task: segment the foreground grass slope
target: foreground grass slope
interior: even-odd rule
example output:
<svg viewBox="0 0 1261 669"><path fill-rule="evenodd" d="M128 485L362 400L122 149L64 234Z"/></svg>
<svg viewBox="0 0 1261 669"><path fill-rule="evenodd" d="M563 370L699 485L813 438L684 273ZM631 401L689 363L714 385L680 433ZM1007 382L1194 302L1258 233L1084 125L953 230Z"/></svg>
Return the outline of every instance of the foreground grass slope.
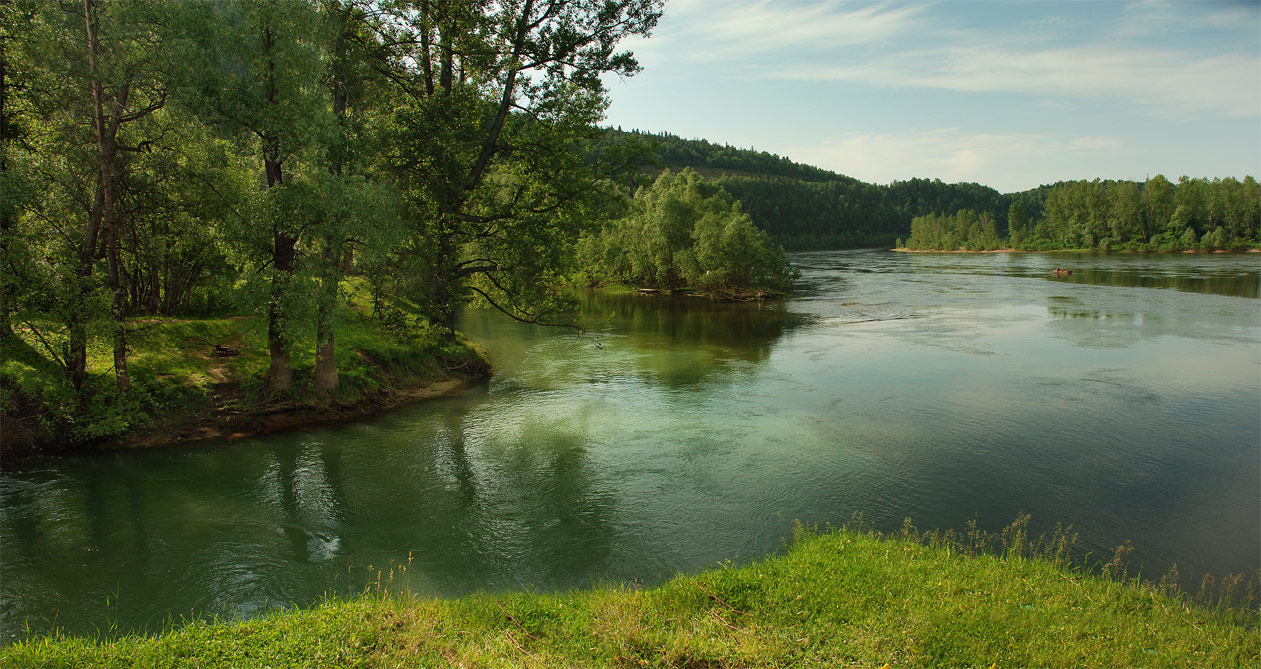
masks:
<svg viewBox="0 0 1261 669"><path fill-rule="evenodd" d="M965 554L951 547L928 546L915 538L885 538L871 533L843 530L820 536L804 534L787 554L738 568L726 566L673 580L647 591L608 586L561 594L485 594L447 601L376 593L240 623L193 623L154 637L137 636L106 642L64 637L31 640L0 651L0 665L28 667L463 666L546 667L631 666L687 667L891 665L1034 666L1261 666L1261 642L1255 613L1192 607L1149 587L1073 570L1043 559Z"/></svg>

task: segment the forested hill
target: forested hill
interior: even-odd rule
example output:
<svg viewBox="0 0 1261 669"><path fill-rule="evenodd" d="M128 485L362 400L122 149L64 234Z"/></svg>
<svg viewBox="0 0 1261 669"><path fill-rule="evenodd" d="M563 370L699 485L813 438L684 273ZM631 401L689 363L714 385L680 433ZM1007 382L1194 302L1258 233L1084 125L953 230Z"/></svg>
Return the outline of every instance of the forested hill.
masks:
<svg viewBox="0 0 1261 669"><path fill-rule="evenodd" d="M741 203L755 223L788 249L835 248L893 244L897 238L909 236L911 218L928 214L968 209L996 212L1000 229L1006 229L1006 214L1014 197L975 183L948 184L935 179L913 179L885 185L870 184L817 167L801 164L771 153L717 144L704 140L689 140L667 133L649 133L609 129L608 142L647 142L658 167L676 171L687 166L716 182ZM1031 192L1027 208L1032 214L1040 211L1041 198Z"/></svg>
<svg viewBox="0 0 1261 669"><path fill-rule="evenodd" d="M842 181L848 183L859 183L855 179L813 166L794 162L788 158L755 149L742 149L723 144L716 144L704 139L685 139L669 133L647 133L636 130L609 129L608 134L614 140L637 140L647 142L654 150L654 156L661 166L677 171L684 167L689 167L706 177L730 175L772 176L812 182Z"/></svg>

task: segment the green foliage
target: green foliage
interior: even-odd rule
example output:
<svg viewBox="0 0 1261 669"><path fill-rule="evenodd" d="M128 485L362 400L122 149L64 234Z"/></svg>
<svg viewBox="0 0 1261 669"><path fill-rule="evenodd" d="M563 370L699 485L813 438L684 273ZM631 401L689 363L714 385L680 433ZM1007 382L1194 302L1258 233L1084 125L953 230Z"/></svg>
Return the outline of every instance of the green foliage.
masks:
<svg viewBox="0 0 1261 669"><path fill-rule="evenodd" d="M0 358L0 409L3 413L6 449L28 450L33 443L66 450L148 429L165 429L185 422L214 421L219 410L231 405L234 412L250 411L238 402L266 408L264 377L269 366L263 317L234 317L214 319L136 319L127 322L132 386L123 394L113 382L110 343L98 337L89 343L89 383L82 393L77 394L39 336L59 335L54 328L46 333L20 327L15 334L4 338ZM447 377L453 371L477 375L486 368L482 355L466 342L450 339L438 330L411 322L394 332L360 307L339 302L336 334L339 345L338 364L343 383L331 397L319 397L310 390L314 360L314 332L310 324L295 329L295 391L291 401L299 404L332 401L350 404L379 397L381 393ZM234 349L235 355L217 358L210 354L216 344ZM357 281L348 282L346 293L351 295Z"/></svg>
<svg viewBox="0 0 1261 669"><path fill-rule="evenodd" d="M1060 249L1117 250L1173 252L1199 250L1243 250L1261 234L1261 186L1251 175L1242 181L1231 178L1210 180L1181 177L1176 185L1159 174L1144 183L1100 180L1064 182L1024 194L1041 201L1042 218L1031 226L1028 218L1029 199L1014 200L1008 211L1010 235L1005 241L983 227L971 229L973 214L962 210L951 216L935 215L914 219L908 248L923 250L979 250L1004 247L1033 251Z"/></svg>
<svg viewBox="0 0 1261 669"><path fill-rule="evenodd" d="M781 248L773 242L723 189L687 168L678 174L664 171L653 184L637 191L628 215L587 236L580 245L580 258L592 283L613 282L671 289L690 287L716 293L755 289L787 290L795 276Z"/></svg>
<svg viewBox="0 0 1261 669"><path fill-rule="evenodd" d="M1026 206L1024 202L1016 201L1011 204L1008 211L1008 219L1009 239L1011 246L1018 246L1027 238L1030 233L1028 218L1026 214Z"/></svg>
<svg viewBox="0 0 1261 669"><path fill-rule="evenodd" d="M682 575L648 591L628 585L599 585L587 590L548 594L527 593L477 594L450 601L391 593L394 571L370 592L351 600L330 600L308 610L286 610L245 622L194 621L159 635L97 640L55 635L21 642L0 650L0 663L26 667L97 666L536 666L541 667L850 666L1254 666L1261 660L1256 611L1202 606L1179 596L1169 583L1154 585L1073 567L1060 558L1071 539L1067 534L1032 542L1019 520L993 545L994 538L976 531L950 539L939 533L920 534L910 527L893 536L849 528L821 535L801 530L787 553L739 567L729 562L696 575Z"/></svg>
<svg viewBox="0 0 1261 669"><path fill-rule="evenodd" d="M845 248L887 245L907 233L910 219L924 214L970 209L1001 212L995 223L1002 232L1008 207L1013 199L1028 200L1031 213L1037 209L1037 194L1002 195L992 189L974 183L946 184L939 180L915 179L884 185L868 184L846 176L793 162L787 158L752 150L718 145L702 140L684 140L668 133L648 134L635 131L606 130L599 149L620 143L646 144L655 150L655 164L677 170L688 167L713 180L743 205L753 222L777 243L789 249Z"/></svg>
<svg viewBox="0 0 1261 669"><path fill-rule="evenodd" d="M857 183L854 179L812 166L793 162L789 158L755 150L715 144L703 139L686 140L670 133L646 133L636 130L627 131L609 129L605 131L609 142L615 144L638 141L647 141L654 147L657 160L661 165L676 169L687 167L700 171L782 177L803 181L820 182L837 180Z"/></svg>
<svg viewBox="0 0 1261 669"><path fill-rule="evenodd" d="M163 403L183 401L145 366L146 346L135 319L244 315L242 334L256 357L240 382L254 388L258 361L269 370L268 391L277 398L302 399L314 374L327 399L337 398L337 367L349 374L350 394L379 382L337 338L344 274L361 274L373 291L373 310L396 343L435 336L435 322L453 338L451 317L461 305L488 301L519 317L536 321L567 307L565 278L575 270L573 249L582 225L620 210L628 200L619 181L640 151L615 145L592 157L606 100L601 74L633 75L639 66L617 43L629 35L646 35L661 14L659 0L567 1L540 3L302 1L298 0L176 3L130 0L54 3L18 0L0 5L5 46L4 142L0 213L0 336L14 330L52 367L15 373L28 393L5 402L5 418L41 415L63 428L34 430L62 445L118 434L142 425ZM105 184L115 196L112 208L101 204ZM428 362L411 359L402 367L423 368Z"/></svg>
<svg viewBox="0 0 1261 669"><path fill-rule="evenodd" d="M732 176L719 177L717 183L747 206L750 217L779 243L794 249L856 247L891 245L896 238L907 234L909 222L914 216L965 209L1006 211L1005 197L992 189L975 184L945 184L939 180L913 179L882 186L841 178L829 181L805 181L757 176ZM1001 231L1004 221L996 218L996 224Z"/></svg>
<svg viewBox="0 0 1261 669"><path fill-rule="evenodd" d="M89 384L77 394L38 338L44 334L23 328L4 342L5 355L0 370L4 385L6 426L16 425L25 435L68 446L116 436L153 424L155 420L171 413L184 413L204 408L210 387L206 358L211 342L232 342L233 320L211 320L203 321L174 321L166 323L136 322L128 324L133 385L125 395L112 383L110 350L107 341L97 340L90 343L88 364Z"/></svg>
<svg viewBox="0 0 1261 669"><path fill-rule="evenodd" d="M1241 181L1231 178L1210 180L1181 177L1176 185L1159 174L1143 183L1094 180L1061 183L1048 191L1041 235L1044 245L1056 248L1084 248L1177 251L1226 249L1238 240L1244 244L1261 234L1261 186L1250 176Z"/></svg>
<svg viewBox="0 0 1261 669"><path fill-rule="evenodd" d="M992 216L987 212L979 214L971 210L962 210L952 215L943 215L933 214L913 218L911 224L911 234L904 247L913 250L960 250L977 251L994 250L1002 247L1003 242L998 236Z"/></svg>
<svg viewBox="0 0 1261 669"><path fill-rule="evenodd" d="M569 305L562 278L574 272L572 248L587 217L596 210L626 166L606 163L627 156L623 150L590 151L599 135L593 128L606 104L601 74L631 75L639 69L630 53L615 51L618 40L649 33L661 14L657 0L619 0L601 3L572 0L556 3L421 3L397 17L408 39L391 39L388 49L394 62L412 63L387 129L386 158L405 204L410 239L401 254L382 263L407 268L407 281L379 281L379 289L396 291L420 305L432 321L453 329L455 309L471 302L488 303L523 321L541 322Z"/></svg>
<svg viewBox="0 0 1261 669"><path fill-rule="evenodd" d="M1002 246L1028 250L1075 248L1149 250L1242 249L1261 241L1261 194L1253 177L1208 180L1182 177L1175 183L1159 175L1141 183L1126 181L1063 182L1007 195L977 184L946 184L938 180L914 179L883 185L867 184L846 176L794 163L780 156L659 133L626 132L608 129L601 146L623 142L647 143L654 148L656 165L676 169L689 167L710 178L743 204L752 221L780 244L791 249L835 248L888 245L909 235L912 218L965 211L988 212ZM992 246L988 240L971 245L984 249ZM1186 229L1191 229L1199 243L1192 243ZM952 248L965 248L961 237Z"/></svg>

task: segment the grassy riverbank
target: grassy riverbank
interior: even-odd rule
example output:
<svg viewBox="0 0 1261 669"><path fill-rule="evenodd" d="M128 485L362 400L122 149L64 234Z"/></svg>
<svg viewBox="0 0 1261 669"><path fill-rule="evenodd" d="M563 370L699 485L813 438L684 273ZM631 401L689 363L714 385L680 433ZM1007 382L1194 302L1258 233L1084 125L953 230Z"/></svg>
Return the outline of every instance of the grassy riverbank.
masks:
<svg viewBox="0 0 1261 669"><path fill-rule="evenodd" d="M89 349L89 402L85 405L72 391L54 354L58 342L39 341L28 327L4 339L0 373L0 419L3 423L3 459L8 462L35 454L89 448L117 448L262 433L304 424L351 419L410 401L448 392L471 379L489 373L485 354L468 341L448 339L435 329L389 328L358 305L344 307L335 331L340 385L332 395L318 395L310 386L315 361L313 333L305 333L293 346L294 390L283 398L268 397L265 384L268 364L265 317L243 316L203 319L137 319L127 322L131 386L125 395L116 391L110 342L98 342ZM216 345L232 349L232 355L215 355Z"/></svg>
<svg viewBox="0 0 1261 669"><path fill-rule="evenodd" d="M1053 559L1023 557L1018 534L1004 558L919 536L882 537L870 532L842 530L824 535L802 533L794 547L784 555L741 567L720 566L695 576L681 576L650 590L608 586L560 594L507 593L442 600L376 593L238 623L192 623L156 636L134 636L108 642L60 636L31 640L0 650L0 665L29 667L406 666L666 666L671 667L903 665L1001 666L1256 666L1261 663L1261 639L1256 612L1199 607L1134 581L1084 573Z"/></svg>

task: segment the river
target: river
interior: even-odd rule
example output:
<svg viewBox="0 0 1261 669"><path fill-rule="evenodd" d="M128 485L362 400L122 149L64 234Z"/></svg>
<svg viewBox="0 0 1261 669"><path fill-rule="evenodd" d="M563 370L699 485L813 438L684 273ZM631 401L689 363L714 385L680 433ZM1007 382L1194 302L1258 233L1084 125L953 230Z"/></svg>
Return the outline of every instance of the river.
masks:
<svg viewBox="0 0 1261 669"><path fill-rule="evenodd" d="M802 273L799 298L760 304L715 304L692 298L585 295L581 318L589 333L521 325L490 312L468 311L460 326L491 355L496 375L459 395L395 410L367 421L217 443L43 461L0 474L0 631L7 642L56 627L78 634L150 630L190 616L247 617L275 607L360 591L370 584L445 597L480 590L573 588L605 580L649 585L728 560L740 562L782 550L795 522L841 524L857 512L878 529L896 529L907 516L922 528L1000 527L1029 512L1035 534L1065 522L1081 533L1080 549L1103 557L1125 539L1133 541L1132 570L1157 578L1175 561L1184 577L1256 570L1261 558L1261 255L1126 256L934 254L852 251L792 254ZM1074 268L1071 277L1050 276L1056 264Z"/></svg>

